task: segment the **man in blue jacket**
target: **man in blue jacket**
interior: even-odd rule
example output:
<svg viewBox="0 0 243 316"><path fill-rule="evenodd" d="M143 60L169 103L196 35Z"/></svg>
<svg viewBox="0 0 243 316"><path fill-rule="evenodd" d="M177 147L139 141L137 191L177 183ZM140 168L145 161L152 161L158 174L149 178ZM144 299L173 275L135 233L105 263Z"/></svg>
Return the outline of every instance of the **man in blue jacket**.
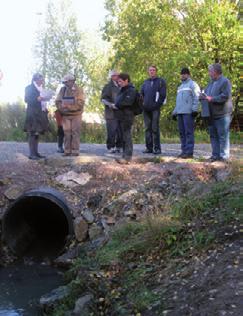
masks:
<svg viewBox="0 0 243 316"><path fill-rule="evenodd" d="M190 78L190 72L188 68L182 68L181 73L181 84L177 90L176 104L175 108L172 113L173 119L178 118L178 127L180 136L181 146L181 153L178 157L185 159L193 157L194 145L194 119L197 115L199 99L200 89L197 83Z"/></svg>
<svg viewBox="0 0 243 316"><path fill-rule="evenodd" d="M209 131L212 150L212 155L210 159L212 161L218 161L216 160L224 161L229 159L230 151L229 131L230 127L231 117L233 105L232 104L232 99L231 84L229 80L222 75L222 68L220 64L216 63L209 66L209 75L211 79L208 85L205 89L205 94L201 95L200 98L205 100L208 102L209 112Z"/></svg>
<svg viewBox="0 0 243 316"><path fill-rule="evenodd" d="M160 133L159 123L161 106L163 105L166 98L166 84L164 79L157 77L157 66L151 65L148 70L149 78L146 80L144 82L141 89L141 93L144 99L144 109L143 116L144 114L145 134L145 138L146 148L143 153L148 153L161 154Z"/></svg>

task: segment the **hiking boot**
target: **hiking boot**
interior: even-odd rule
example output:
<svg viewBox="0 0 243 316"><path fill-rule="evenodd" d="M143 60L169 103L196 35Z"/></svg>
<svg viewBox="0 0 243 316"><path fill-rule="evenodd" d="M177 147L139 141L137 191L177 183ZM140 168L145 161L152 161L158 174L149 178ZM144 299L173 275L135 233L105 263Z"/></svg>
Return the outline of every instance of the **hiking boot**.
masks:
<svg viewBox="0 0 243 316"><path fill-rule="evenodd" d="M161 150L159 149L157 149L153 151L153 154L156 155L160 155L161 154Z"/></svg>
<svg viewBox="0 0 243 316"><path fill-rule="evenodd" d="M64 149L62 147L58 147L57 152L60 153L64 153Z"/></svg>
<svg viewBox="0 0 243 316"><path fill-rule="evenodd" d="M183 153L185 154L182 154L180 158L184 159L188 159L193 158L193 154L189 154Z"/></svg>
<svg viewBox="0 0 243 316"><path fill-rule="evenodd" d="M141 153L149 154L154 152L153 151L147 148Z"/></svg>
<svg viewBox="0 0 243 316"><path fill-rule="evenodd" d="M39 153L37 153L36 156L40 158L46 158L46 156L42 155Z"/></svg>
<svg viewBox="0 0 243 316"><path fill-rule="evenodd" d="M116 149L114 148L110 148L109 150L108 148L108 153L112 154L116 153Z"/></svg>
<svg viewBox="0 0 243 316"><path fill-rule="evenodd" d="M37 156L31 155L28 157L30 160L40 160L41 158Z"/></svg>

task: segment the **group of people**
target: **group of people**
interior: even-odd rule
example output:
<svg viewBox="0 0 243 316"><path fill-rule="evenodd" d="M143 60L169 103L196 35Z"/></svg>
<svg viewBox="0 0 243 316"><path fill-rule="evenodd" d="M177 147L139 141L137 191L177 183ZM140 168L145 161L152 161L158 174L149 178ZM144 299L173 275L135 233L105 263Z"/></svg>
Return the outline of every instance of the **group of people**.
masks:
<svg viewBox="0 0 243 316"><path fill-rule="evenodd" d="M81 118L84 106L84 96L83 89L75 84L75 77L70 74L66 74L62 80L63 86L56 97L55 102L57 109L55 113L58 129L57 128L58 144L58 152L63 153L64 156L78 156L80 151L80 142ZM49 128L48 123L48 113L46 105L47 101L46 96L42 93L43 89L44 79L42 75L38 73L33 75L31 84L25 88L25 101L27 104L26 118L25 122L24 129L28 134L29 152L29 159L34 161L45 157L39 153L38 148L39 135L47 132Z"/></svg>
<svg viewBox="0 0 243 316"><path fill-rule="evenodd" d="M166 83L164 79L157 76L157 66L151 65L148 69L149 78L145 80L139 93L131 83L130 76L126 73L119 73L113 69L110 73L110 81L103 87L101 95L101 101L104 105L107 134L106 146L109 153L122 153L122 157L116 161L126 165L131 161L133 152L132 133L132 128L134 120L134 105L139 95L143 99L142 103L145 132L145 141L146 147L143 153L161 154L160 131L159 123L161 109L166 102ZM205 89L201 90L198 84L191 79L190 69L186 68L181 68L181 83L177 90L176 104L171 117L177 121L181 145L181 152L178 157L185 159L193 157L194 147L194 134L195 118L198 113L199 104L201 101L202 109L201 116L207 120L212 150L210 161L228 160L230 154L229 133L232 110L231 82L222 74L221 65L217 63L208 66L210 81ZM66 156L79 156L81 117L84 105L84 94L82 89L75 84L75 77L71 75L65 75L62 81L64 85L60 90L55 100L57 109L55 113L58 126L58 152L62 152ZM43 89L43 75L35 74L32 79L32 83L25 90L25 100L27 104L27 111L25 129L29 136L30 159L39 159L43 157L38 151L39 134L44 133L48 128L46 101L41 93Z"/></svg>

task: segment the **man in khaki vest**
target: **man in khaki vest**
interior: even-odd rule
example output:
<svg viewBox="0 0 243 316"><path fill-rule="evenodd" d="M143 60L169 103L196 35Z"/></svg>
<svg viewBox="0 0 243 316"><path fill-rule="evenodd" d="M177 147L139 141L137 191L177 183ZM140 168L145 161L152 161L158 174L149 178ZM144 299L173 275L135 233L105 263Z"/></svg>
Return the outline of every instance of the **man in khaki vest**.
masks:
<svg viewBox="0 0 243 316"><path fill-rule="evenodd" d="M64 85L60 90L55 101L56 105L62 116L63 121L64 139L64 156L79 156L80 144L81 118L83 110L84 104L84 96L83 89L79 87L75 84L75 77L70 74L66 74L63 79L62 82Z"/></svg>

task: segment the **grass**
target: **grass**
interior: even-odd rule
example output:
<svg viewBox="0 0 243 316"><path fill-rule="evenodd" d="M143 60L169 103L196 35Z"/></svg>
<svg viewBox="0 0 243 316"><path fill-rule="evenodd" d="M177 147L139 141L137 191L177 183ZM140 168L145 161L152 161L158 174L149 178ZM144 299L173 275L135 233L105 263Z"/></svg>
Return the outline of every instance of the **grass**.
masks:
<svg viewBox="0 0 243 316"><path fill-rule="evenodd" d="M177 202L170 201L170 212L155 215L151 214L146 216L139 222L130 222L121 226L115 230L109 242L95 253L93 257L88 257L84 254L78 259L71 273L72 277L76 275L78 271L87 269L90 277L84 282L89 289L93 289L96 301L93 315L135 315L141 313L150 306L160 304L161 299L154 289L152 280L161 268L161 262L169 263L172 258L188 258L211 246L219 238L228 238L218 232L239 220L239 216L243 203L243 199L240 193L240 183L236 181L236 176L232 176L235 178L223 183L217 183L213 185L210 192L198 197L188 196ZM77 293L77 289L84 284L77 279L71 285ZM233 172L239 170L239 165L233 166ZM54 313L55 316L60 316L65 314ZM63 304L62 308L63 312L67 308ZM99 301L102 296L102 302Z"/></svg>

